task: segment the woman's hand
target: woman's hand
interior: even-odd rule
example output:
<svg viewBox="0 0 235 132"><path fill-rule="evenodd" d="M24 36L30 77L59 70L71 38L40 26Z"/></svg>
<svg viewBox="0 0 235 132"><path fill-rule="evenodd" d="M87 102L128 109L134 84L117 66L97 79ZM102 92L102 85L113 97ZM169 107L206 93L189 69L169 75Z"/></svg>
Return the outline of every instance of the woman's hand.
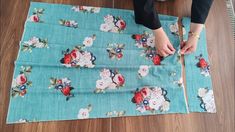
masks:
<svg viewBox="0 0 235 132"><path fill-rule="evenodd" d="M153 31L155 35L155 45L157 52L160 56L167 57L169 55L171 55L175 53L175 49L174 48L170 42L169 39L166 34L162 28L161 26L161 28L154 30Z"/></svg>
<svg viewBox="0 0 235 132"><path fill-rule="evenodd" d="M181 45L181 54L188 54L192 53L196 51L197 47L198 40L203 27L203 24L201 24L191 23L190 28L191 33L192 31L191 35L189 32L188 39L186 42L182 42Z"/></svg>

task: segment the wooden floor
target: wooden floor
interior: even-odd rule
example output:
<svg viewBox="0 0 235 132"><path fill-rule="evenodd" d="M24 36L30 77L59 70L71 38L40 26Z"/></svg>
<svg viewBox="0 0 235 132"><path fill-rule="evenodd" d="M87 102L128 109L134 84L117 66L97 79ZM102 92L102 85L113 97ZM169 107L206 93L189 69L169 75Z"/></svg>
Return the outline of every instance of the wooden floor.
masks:
<svg viewBox="0 0 235 132"><path fill-rule="evenodd" d="M0 131L3 132L52 132L68 132L72 131L81 132L132 132L234 132L234 61L234 44L231 31L232 32L227 14L224 0L215 0L206 23L209 55L212 66L212 76L217 109L217 114L194 113L182 115L182 114L159 115L155 116L129 117L102 119L95 119L71 121L61 121L10 125L6 125L6 118L9 100L9 90L12 79L14 64L14 60L16 60L18 49L19 48L18 44L22 35L24 22L25 22L29 6L29 0L5 0L1 0L0 9L0 72ZM40 0L44 2L70 4L97 6L115 8L133 9L132 0L52 0ZM157 3L157 8L160 13L179 16L189 16L191 1L189 0L176 0L172 2Z"/></svg>

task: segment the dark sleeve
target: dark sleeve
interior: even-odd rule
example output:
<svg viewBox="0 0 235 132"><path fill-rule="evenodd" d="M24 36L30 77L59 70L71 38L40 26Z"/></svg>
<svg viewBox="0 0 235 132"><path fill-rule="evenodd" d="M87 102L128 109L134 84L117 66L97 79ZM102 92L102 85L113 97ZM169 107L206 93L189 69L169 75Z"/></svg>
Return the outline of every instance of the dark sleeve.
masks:
<svg viewBox="0 0 235 132"><path fill-rule="evenodd" d="M191 22L196 23L204 24L208 15L211 5L213 1L214 0L193 0L191 10Z"/></svg>
<svg viewBox="0 0 235 132"><path fill-rule="evenodd" d="M137 24L141 24L147 27L147 28L154 29L152 30L157 29L161 27L161 25L156 9L155 11L154 1L152 0L133 0L134 10L135 17L135 21Z"/></svg>

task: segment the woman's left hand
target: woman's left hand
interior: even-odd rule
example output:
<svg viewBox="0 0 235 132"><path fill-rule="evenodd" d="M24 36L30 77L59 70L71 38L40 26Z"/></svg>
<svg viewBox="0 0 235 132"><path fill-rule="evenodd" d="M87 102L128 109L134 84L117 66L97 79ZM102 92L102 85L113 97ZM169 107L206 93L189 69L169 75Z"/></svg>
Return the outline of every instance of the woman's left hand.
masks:
<svg viewBox="0 0 235 132"><path fill-rule="evenodd" d="M197 38L193 36L189 36L187 41L181 43L181 48L182 46L181 50L181 54L189 54L195 52L197 48L198 38Z"/></svg>
<svg viewBox="0 0 235 132"><path fill-rule="evenodd" d="M203 24L193 23L190 24L190 29L191 33L189 33L188 38L189 39L185 42L182 42L181 45L181 54L189 54L195 52L197 48L197 45L200 34L203 28Z"/></svg>

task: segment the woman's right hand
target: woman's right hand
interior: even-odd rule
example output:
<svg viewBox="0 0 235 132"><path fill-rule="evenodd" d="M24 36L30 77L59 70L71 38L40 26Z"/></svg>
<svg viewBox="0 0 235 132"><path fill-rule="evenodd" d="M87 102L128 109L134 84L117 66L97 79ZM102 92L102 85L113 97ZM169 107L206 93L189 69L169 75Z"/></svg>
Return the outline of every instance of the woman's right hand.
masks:
<svg viewBox="0 0 235 132"><path fill-rule="evenodd" d="M175 53L175 49L174 48L169 40L169 39L164 31L162 27L160 28L159 28L155 30L153 30L153 31L155 35L155 46L158 54L163 57L166 57Z"/></svg>

